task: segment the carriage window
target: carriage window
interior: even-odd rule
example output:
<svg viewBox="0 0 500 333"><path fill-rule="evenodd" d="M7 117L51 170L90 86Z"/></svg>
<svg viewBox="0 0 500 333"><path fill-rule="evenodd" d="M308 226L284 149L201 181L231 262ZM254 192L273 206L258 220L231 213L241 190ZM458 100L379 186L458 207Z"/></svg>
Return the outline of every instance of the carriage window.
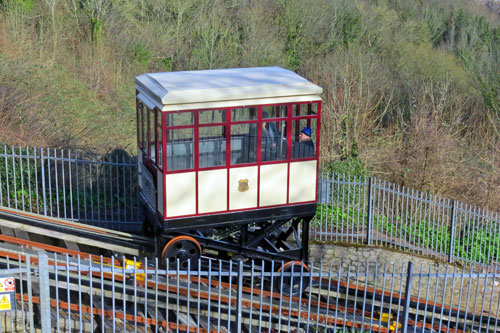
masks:
<svg viewBox="0 0 500 333"><path fill-rule="evenodd" d="M231 126L231 165L241 164L248 163L252 163L256 162L257 134L257 123L253 123L249 124L240 124Z"/></svg>
<svg viewBox="0 0 500 333"><path fill-rule="evenodd" d="M292 134L293 138L292 145L292 159L303 158L316 157L317 124L317 119L294 119L292 122Z"/></svg>
<svg viewBox="0 0 500 333"><path fill-rule="evenodd" d="M242 108L232 109L231 116L231 120L232 122L241 121L256 120L257 118L257 110L256 106L251 108Z"/></svg>
<svg viewBox="0 0 500 333"><path fill-rule="evenodd" d="M167 170L170 171L186 169L192 169L194 166L194 131L191 127L186 129L171 129L167 130Z"/></svg>
<svg viewBox="0 0 500 333"><path fill-rule="evenodd" d="M137 138L138 146L142 148L143 147L143 143L142 134L143 133L142 129L143 109L142 111L143 105L140 101L137 100Z"/></svg>
<svg viewBox="0 0 500 333"><path fill-rule="evenodd" d="M273 161L286 159L287 155L286 127L286 121L262 121L261 148L261 161Z"/></svg>
<svg viewBox="0 0 500 333"><path fill-rule="evenodd" d="M267 118L282 118L287 117L288 111L288 106L286 105L279 105L277 106L266 106L262 108L262 116L264 119Z"/></svg>
<svg viewBox="0 0 500 333"><path fill-rule="evenodd" d="M140 140L141 146L145 153L147 153L148 146L147 145L147 130L148 122L147 124L148 114L147 109L143 104L140 110L142 116L141 117L141 125L140 123L141 129L141 135Z"/></svg>
<svg viewBox="0 0 500 333"><path fill-rule="evenodd" d="M162 116L161 112L157 111L156 114L156 125L157 123L156 130L156 139L158 151L158 155L157 162L158 167L162 168L163 164L163 139L162 126L162 122L161 120Z"/></svg>
<svg viewBox="0 0 500 333"><path fill-rule="evenodd" d="M311 103L307 104L294 104L292 108L293 108L293 116L301 116L312 115L316 115L318 111L318 103Z"/></svg>
<svg viewBox="0 0 500 333"><path fill-rule="evenodd" d="M200 111L199 114L199 124L207 124L224 123L226 120L226 111L224 110L209 110L207 111Z"/></svg>
<svg viewBox="0 0 500 333"><path fill-rule="evenodd" d="M226 165L226 145L225 126L212 126L208 127L199 127L199 167L202 168L220 166Z"/></svg>
<svg viewBox="0 0 500 333"><path fill-rule="evenodd" d="M194 113L192 112L177 112L173 113L168 113L166 117L167 118L166 123L168 127L175 126L179 126L190 125L194 124Z"/></svg>
<svg viewBox="0 0 500 333"><path fill-rule="evenodd" d="M149 131L148 129L149 138L148 136L149 150L149 155L151 159L155 162L156 154L156 141L155 128L156 130L155 123L155 110L148 110L148 125Z"/></svg>

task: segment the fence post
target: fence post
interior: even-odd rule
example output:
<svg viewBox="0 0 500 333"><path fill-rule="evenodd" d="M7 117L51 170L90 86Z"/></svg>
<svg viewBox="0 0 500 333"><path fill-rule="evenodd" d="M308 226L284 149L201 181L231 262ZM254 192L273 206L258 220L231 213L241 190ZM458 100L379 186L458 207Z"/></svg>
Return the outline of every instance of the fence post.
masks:
<svg viewBox="0 0 500 333"><path fill-rule="evenodd" d="M31 276L32 278L31 265L31 259L30 254L27 254L26 257L27 284L28 302L28 315L29 319L30 333L31 333L35 332L34 323L34 311L33 304L32 287L32 283Z"/></svg>
<svg viewBox="0 0 500 333"><path fill-rule="evenodd" d="M371 245L372 239L372 210L373 203L372 192L372 184L373 180L371 176L368 179L368 190L367 211L367 245Z"/></svg>
<svg viewBox="0 0 500 333"><path fill-rule="evenodd" d="M409 263L408 261L407 277L405 289L405 295L404 302L403 315L402 332L405 333L409 330L407 328L408 324L409 314L410 304L412 285L412 281L413 265L411 261Z"/></svg>
<svg viewBox="0 0 500 333"><path fill-rule="evenodd" d="M38 254L39 283L40 293L40 311L41 325L42 333L51 333L51 323L50 300L50 286L48 264L48 255L40 251Z"/></svg>
<svg viewBox="0 0 500 333"><path fill-rule="evenodd" d="M40 153L40 158L42 178L42 198L43 202L44 216L47 216L46 198L45 179L45 172L43 155L44 153L44 149L40 149L41 155Z"/></svg>
<svg viewBox="0 0 500 333"><path fill-rule="evenodd" d="M237 305L236 303L237 309L237 327L237 333L241 333L242 319L242 300L243 278L243 262L240 258L238 261L238 282L237 301Z"/></svg>
<svg viewBox="0 0 500 333"><path fill-rule="evenodd" d="M456 216L457 204L456 200L452 200L451 214L451 218L450 225L451 223L450 240L450 244L449 251L448 262L451 263L453 262L455 242L456 224Z"/></svg>

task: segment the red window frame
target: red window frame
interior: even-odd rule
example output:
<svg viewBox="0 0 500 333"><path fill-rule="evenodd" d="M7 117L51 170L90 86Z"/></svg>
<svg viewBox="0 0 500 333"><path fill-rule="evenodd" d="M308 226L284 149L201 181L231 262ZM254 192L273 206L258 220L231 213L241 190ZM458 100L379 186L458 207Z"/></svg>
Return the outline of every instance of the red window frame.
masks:
<svg viewBox="0 0 500 333"><path fill-rule="evenodd" d="M163 157L163 168L166 174L179 173L191 171L200 171L261 165L296 162L296 161L315 160L319 158L321 101L314 101L310 102L279 103L271 104L209 108L175 111L162 112L162 128L163 140L162 144L164 152ZM169 139L166 135L167 130L174 129L185 129L187 128L193 129L194 151L194 159L193 168L167 171L166 148ZM212 127L214 126L224 126L226 133L226 161L225 165L199 168L199 128L204 127ZM231 164L231 126L240 124L257 124L257 143L256 152L257 156L255 162L240 164ZM286 121L287 139L287 159L267 161L262 161L261 150L262 129L261 126L263 120L270 121ZM293 142L292 139L292 122L303 119L316 119L315 152L315 156L311 157L292 159L291 152ZM225 122L221 122L205 124L199 124L199 111L225 110L226 114ZM167 126L166 121L167 115L173 113L193 113L194 119L193 124L187 125L181 125ZM238 108L257 108L257 119L237 121L232 122L232 110ZM274 106L279 106L287 104L288 110L286 117L278 117L262 118L263 107ZM293 105L302 105L309 104L309 110L311 110L313 104L317 104L317 113L297 116L293 114ZM308 125L311 125L309 120Z"/></svg>
<svg viewBox="0 0 500 333"><path fill-rule="evenodd" d="M156 156L155 160L156 166L160 171L162 171L164 166L163 161L164 150L163 145L162 125L161 120L162 122L161 111L156 108L155 109L155 136L156 146L155 144L156 152ZM160 150L162 151L161 158L161 162L160 159ZM159 140L160 136L162 138L161 143L160 145L160 140ZM160 133L159 134L158 129L160 129Z"/></svg>
<svg viewBox="0 0 500 333"><path fill-rule="evenodd" d="M154 139L156 147L155 164L159 170L164 170L168 173L177 173L189 171L220 169L231 167L241 167L307 160L319 159L320 134L321 120L321 101L290 103L278 103L274 104L209 108L167 112L163 112L156 108L152 110L148 108L144 103L137 99L136 107L137 119L137 132L138 147L141 149L148 159L152 160L151 156L152 140ZM167 171L167 160L166 147L168 140L166 133L167 129L181 129L183 128L192 128L194 131L194 168L187 169ZM199 166L199 127L224 126L226 141L226 164L220 166L201 168ZM255 162L240 164L231 164L231 125L236 125L238 124L257 124L257 157ZM260 125L262 124L263 120L270 121L286 121L287 137L287 156L285 160L262 161L261 150L262 129ZM300 119L316 119L315 148L316 152L314 157L310 157L297 159L292 159L291 152L292 142L292 122ZM167 126L166 121L168 113L194 113L194 120L192 125ZM225 110L226 114L226 118L224 122L211 123L205 124L199 124L199 111ZM232 122L232 109L243 108L257 108L257 119ZM269 107L287 105L288 108L287 117L277 117L263 118L263 107ZM297 116L293 114L293 105L309 104L309 110L311 110L313 104L317 104L317 113L313 115L301 115ZM156 161L159 155L159 135L162 135L162 150L163 148L162 164ZM151 122L154 122L154 133L151 133ZM162 134L158 133L159 128L162 128Z"/></svg>
<svg viewBox="0 0 500 333"><path fill-rule="evenodd" d="M142 102L138 99L136 97L136 124L137 138L137 142L138 148L142 149L142 126Z"/></svg>

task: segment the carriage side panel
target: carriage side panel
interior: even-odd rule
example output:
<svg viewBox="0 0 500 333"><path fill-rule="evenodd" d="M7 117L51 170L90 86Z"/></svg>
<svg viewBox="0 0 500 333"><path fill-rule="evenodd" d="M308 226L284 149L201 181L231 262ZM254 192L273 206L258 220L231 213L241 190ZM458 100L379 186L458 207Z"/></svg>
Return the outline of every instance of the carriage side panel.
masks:
<svg viewBox="0 0 500 333"><path fill-rule="evenodd" d="M198 213L202 214L227 210L227 169L220 169L218 170L202 171L198 173Z"/></svg>
<svg viewBox="0 0 500 333"><path fill-rule="evenodd" d="M287 185L288 167L288 163L282 163L280 164L260 165L260 183L259 206L263 207L265 206L282 205L287 203Z"/></svg>
<svg viewBox="0 0 500 333"><path fill-rule="evenodd" d="M317 160L309 161L294 162L290 164L290 173L289 196L289 203L294 203L314 201L316 198L316 188Z"/></svg>
<svg viewBox="0 0 500 333"><path fill-rule="evenodd" d="M192 215L196 213L196 172L189 172L187 173L168 174L165 178L166 194L166 205L167 207L166 216L169 217Z"/></svg>

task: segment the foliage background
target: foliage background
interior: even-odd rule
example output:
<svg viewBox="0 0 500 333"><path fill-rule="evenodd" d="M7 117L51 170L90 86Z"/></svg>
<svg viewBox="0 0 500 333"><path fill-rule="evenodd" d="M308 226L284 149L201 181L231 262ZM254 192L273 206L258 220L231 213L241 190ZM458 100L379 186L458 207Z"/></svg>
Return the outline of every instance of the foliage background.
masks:
<svg viewBox="0 0 500 333"><path fill-rule="evenodd" d="M12 144L92 149L102 152L118 147L134 152L135 145L134 77L145 72L259 66L281 66L295 71L324 88L322 147L322 167L335 171L377 175L400 184L473 203L494 210L500 210L500 42L499 15L479 3L462 0L338 0L75 0L0 0L0 140Z"/></svg>

